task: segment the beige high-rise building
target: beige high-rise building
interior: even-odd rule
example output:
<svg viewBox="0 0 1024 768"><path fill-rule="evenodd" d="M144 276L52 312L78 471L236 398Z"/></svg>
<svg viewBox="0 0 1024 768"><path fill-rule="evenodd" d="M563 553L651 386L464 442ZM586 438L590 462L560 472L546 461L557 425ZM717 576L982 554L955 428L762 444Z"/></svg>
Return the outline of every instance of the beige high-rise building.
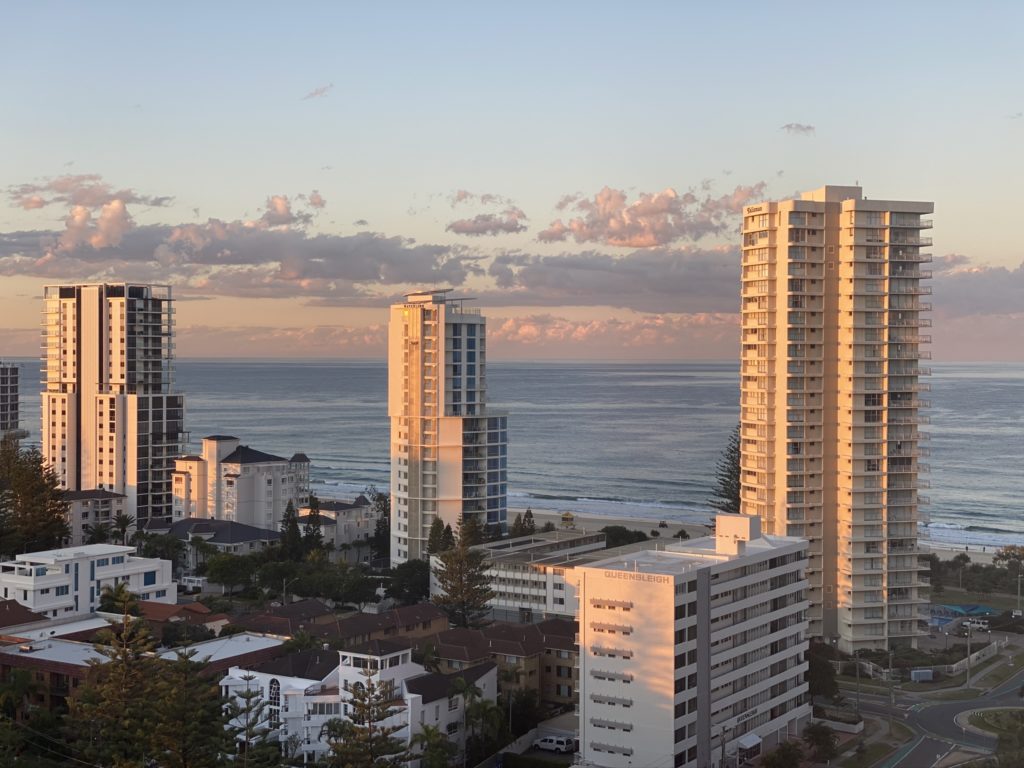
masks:
<svg viewBox="0 0 1024 768"><path fill-rule="evenodd" d="M391 557L393 564L424 557L431 523L438 518L456 530L464 517L475 516L484 527L506 527L507 415L488 410L486 402L486 322L479 309L465 306L465 299L450 298L446 289L408 294L405 302L391 306L389 329L389 413L391 424Z"/></svg>
<svg viewBox="0 0 1024 768"><path fill-rule="evenodd" d="M171 518L171 473L175 459L183 447L183 396L173 393L173 305L169 286L123 284L49 285L44 290L42 385L42 454L67 490L80 491L98 489L126 495L128 513L136 516L139 528L152 518Z"/></svg>
<svg viewBox="0 0 1024 768"><path fill-rule="evenodd" d="M741 512L761 517L766 534L803 536L809 540L810 634L838 644L842 651L916 644L927 599L927 583L919 573L918 551L919 489L925 487L921 425L927 423L920 394L928 389L920 361L931 356L922 348L931 338L921 333L931 322L922 316L932 307L921 299L932 291L921 283L932 275L921 266L931 261L930 240L920 233L931 226L932 203L865 199L859 187L826 186L795 199L745 206L743 224L741 404Z"/></svg>

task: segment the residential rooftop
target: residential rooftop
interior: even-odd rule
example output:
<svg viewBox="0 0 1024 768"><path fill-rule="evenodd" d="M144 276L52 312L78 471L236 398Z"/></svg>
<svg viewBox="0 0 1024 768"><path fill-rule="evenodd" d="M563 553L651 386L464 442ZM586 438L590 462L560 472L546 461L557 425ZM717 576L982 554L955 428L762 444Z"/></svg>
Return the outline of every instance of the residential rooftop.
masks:
<svg viewBox="0 0 1024 768"><path fill-rule="evenodd" d="M52 563L84 557L99 557L135 553L135 547L107 544L88 544L80 546L28 553L16 556L15 562Z"/></svg>

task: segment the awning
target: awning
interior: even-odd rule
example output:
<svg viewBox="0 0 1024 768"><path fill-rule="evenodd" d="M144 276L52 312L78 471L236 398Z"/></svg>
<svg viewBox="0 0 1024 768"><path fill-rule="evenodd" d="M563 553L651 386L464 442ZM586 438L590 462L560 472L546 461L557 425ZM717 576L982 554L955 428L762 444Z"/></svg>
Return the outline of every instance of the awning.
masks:
<svg viewBox="0 0 1024 768"><path fill-rule="evenodd" d="M761 744L762 740L760 736L753 732L748 732L740 737L737 741L738 746L742 749L753 749Z"/></svg>

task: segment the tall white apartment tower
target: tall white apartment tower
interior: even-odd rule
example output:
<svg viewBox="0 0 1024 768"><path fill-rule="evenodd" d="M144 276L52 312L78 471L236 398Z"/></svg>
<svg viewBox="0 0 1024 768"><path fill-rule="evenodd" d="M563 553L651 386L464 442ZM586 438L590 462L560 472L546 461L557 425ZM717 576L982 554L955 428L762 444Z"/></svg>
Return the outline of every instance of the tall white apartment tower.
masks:
<svg viewBox="0 0 1024 768"><path fill-rule="evenodd" d="M865 199L859 187L826 186L795 199L746 206L743 219L741 413L741 512L761 517L767 534L802 536L809 540L810 634L837 643L842 651L916 644L922 611L927 601L926 584L919 574L917 539L921 488L925 488L921 425L927 423L920 394L928 389L920 361L931 356L925 351L928 303L921 300L932 291L921 283L932 274L921 267L932 259L921 231L931 227L932 203Z"/></svg>
<svg viewBox="0 0 1024 768"><path fill-rule="evenodd" d="M466 300L448 296L448 289L408 294L404 303L392 305L389 326L389 415L391 423L391 556L394 563L425 557L430 526L437 517L456 530L464 517L475 516L483 526L506 527L507 415L488 410L486 403L486 322L479 309L465 306Z"/></svg>
<svg viewBox="0 0 1024 768"><path fill-rule="evenodd" d="M72 490L105 490L126 494L128 513L135 515L140 528L150 519L170 519L172 506L171 477L175 458L183 449L183 396L173 393L173 308L170 287L124 283L48 286L44 290L42 393L42 452L48 464L56 471L63 487Z"/></svg>
<svg viewBox="0 0 1024 768"><path fill-rule="evenodd" d="M21 437L19 413L19 378L20 370L18 365L0 360L0 437L16 433Z"/></svg>

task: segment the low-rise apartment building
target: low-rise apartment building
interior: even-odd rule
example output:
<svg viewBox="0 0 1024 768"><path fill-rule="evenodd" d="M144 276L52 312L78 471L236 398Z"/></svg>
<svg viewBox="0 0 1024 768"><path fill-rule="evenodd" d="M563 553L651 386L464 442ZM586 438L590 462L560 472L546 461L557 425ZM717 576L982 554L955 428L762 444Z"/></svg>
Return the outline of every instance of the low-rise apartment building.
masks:
<svg viewBox="0 0 1024 768"><path fill-rule="evenodd" d="M715 535L594 562L574 570L579 586L580 673L579 746L588 765L615 768L631 766L680 766L710 768L738 765L784 737L799 735L810 712L805 681L807 640L807 542L799 538L761 535L758 517L720 514Z"/></svg>
<svg viewBox="0 0 1024 768"><path fill-rule="evenodd" d="M319 499L319 520L324 544L328 547L331 559L352 564L371 561L370 540L374 533L377 519L373 512L371 502L361 494L350 502L333 499ZM311 509L308 505L299 509L299 525L303 526L310 522Z"/></svg>
<svg viewBox="0 0 1024 768"><path fill-rule="evenodd" d="M374 640L368 643L340 652L315 649L297 652L253 667L233 666L220 684L224 697L237 697L242 691L256 691L266 705L265 716L269 739L279 741L289 757L301 759L304 764L313 764L323 759L329 748L323 731L330 720L349 718L353 688L358 685L365 685L369 676L375 684L390 690L394 703L393 714L382 725L398 728L392 736L407 744L426 726L438 727L461 751L464 746L464 700L454 689L456 678L462 678L478 687L481 700L496 701L497 681L495 666L488 663L452 674L430 673L412 660L412 644L405 640ZM409 766L418 766L415 759Z"/></svg>
<svg viewBox="0 0 1024 768"><path fill-rule="evenodd" d="M102 588L124 582L139 599L174 604L177 598L177 587L172 578L171 561L133 556L134 547L106 544L94 544L19 555L14 560L0 563L0 598L16 600L30 610L52 617L91 613L98 609Z"/></svg>
<svg viewBox="0 0 1024 768"><path fill-rule="evenodd" d="M203 437L201 453L182 456L176 459L172 479L172 512L175 520L193 517L230 520L270 530L278 529L289 501L296 510L309 503L309 460L304 453L296 453L289 459L263 452L241 444L238 438L225 435Z"/></svg>

